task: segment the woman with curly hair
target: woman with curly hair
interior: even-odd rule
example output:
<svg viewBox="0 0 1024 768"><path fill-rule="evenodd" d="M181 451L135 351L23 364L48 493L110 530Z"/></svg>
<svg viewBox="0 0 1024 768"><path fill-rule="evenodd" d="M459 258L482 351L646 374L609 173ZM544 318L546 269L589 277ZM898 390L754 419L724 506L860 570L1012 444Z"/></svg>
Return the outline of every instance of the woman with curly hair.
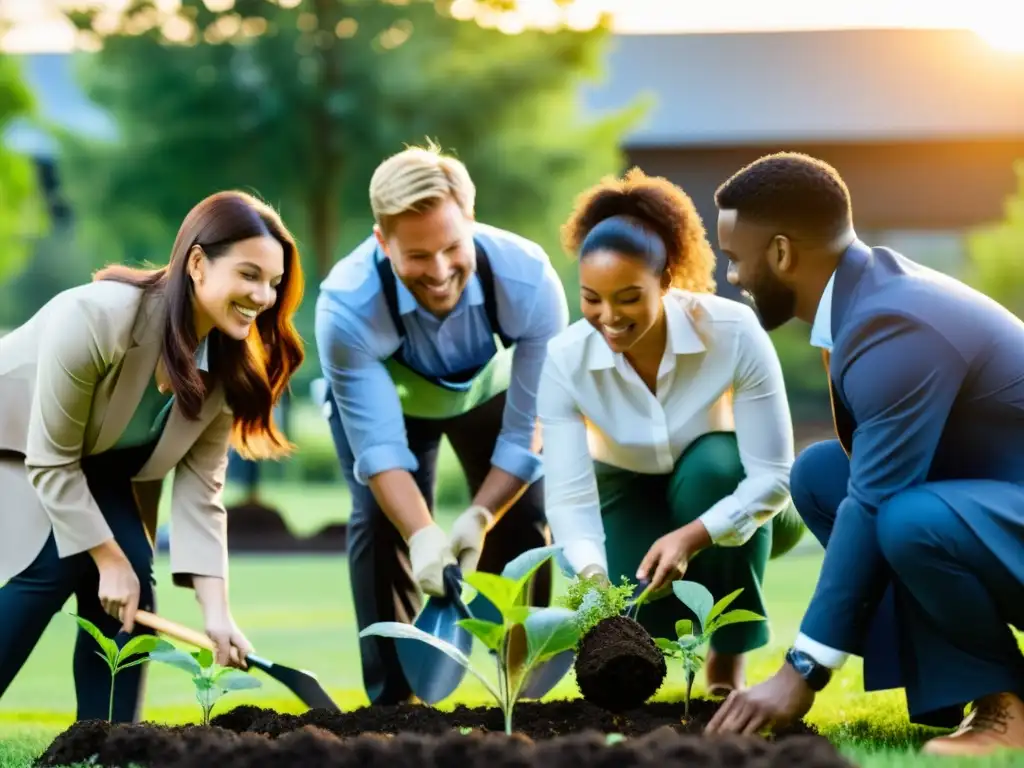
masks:
<svg viewBox="0 0 1024 768"><path fill-rule="evenodd" d="M703 584L717 600L743 588L731 606L767 616L761 586L768 559L792 549L804 529L790 501L788 477L794 457L792 426L781 369L772 343L750 307L714 294L714 255L692 200L677 186L633 168L623 179L608 178L582 194L562 231L565 248L578 256L582 318L551 341L538 390L538 412L543 432L546 513L554 539L572 567L580 576L618 583L622 577L649 582L652 597L668 595L668 584L683 577ZM767 621L732 624L714 633L706 666L709 693L723 695L744 685L743 654L768 643ZM675 598L654 600L639 611L639 619L654 637L675 637L675 621L690 614Z"/></svg>
<svg viewBox="0 0 1024 768"><path fill-rule="evenodd" d="M220 192L201 201L184 218L166 266L146 270L116 264L97 273L91 282L57 294L24 324L0 340L0 571L0 684L0 697L16 676L54 614L75 594L78 615L94 623L104 635L153 633L135 620L138 608L154 611L153 539L164 478L174 470L170 502L170 570L173 583L193 589L219 664L243 667L252 647L232 618L228 600L226 515L221 496L230 444L248 459L284 456L293 448L273 423L272 410L305 356L293 319L303 293L303 276L295 242L275 211L246 193ZM80 629L72 658L79 719L108 719L109 670L90 635ZM138 719L147 664L119 672L112 702L114 722Z"/></svg>

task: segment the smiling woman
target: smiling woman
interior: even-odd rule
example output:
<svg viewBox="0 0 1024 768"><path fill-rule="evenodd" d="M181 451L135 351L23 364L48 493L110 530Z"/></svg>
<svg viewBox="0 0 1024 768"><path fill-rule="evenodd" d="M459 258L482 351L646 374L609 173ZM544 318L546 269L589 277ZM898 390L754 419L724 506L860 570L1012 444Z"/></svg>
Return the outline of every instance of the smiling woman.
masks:
<svg viewBox="0 0 1024 768"><path fill-rule="evenodd" d="M622 577L649 581L653 593L682 576L705 585L716 600L741 590L735 605L766 616L761 584L768 560L792 549L804 529L789 499L788 476L793 457L793 434L781 369L771 341L750 308L713 293L714 256L692 201L678 186L635 169L621 179L606 179L583 193L564 229L565 247L579 256L582 319L551 340L538 390L538 415L542 426L546 514L555 540L578 575L617 584ZM767 622L731 625L714 634L706 667L710 692L723 693L744 685L743 655L769 641ZM639 621L654 637L675 638L676 620L694 617L676 600L656 600L642 610Z"/></svg>
<svg viewBox="0 0 1024 768"><path fill-rule="evenodd" d="M194 588L219 664L241 666L252 648L233 620L227 601L226 515L221 498L229 444L248 457L277 457L292 449L273 423L272 410L305 355L292 321L303 294L303 278L295 242L275 211L244 192L222 192L204 199L189 212L180 228L167 265L153 270L113 265L97 273L92 282L56 295L22 326L0 339L0 497L0 584L0 617L0 697L18 673L49 621L74 593L78 614L96 624L105 635L152 633L134 622L138 608L154 611L152 539L163 480L173 469L170 554L173 583ZM106 718L109 672L81 631L73 655L79 719ZM138 719L145 666L136 666L119 674L113 704L114 721Z"/></svg>

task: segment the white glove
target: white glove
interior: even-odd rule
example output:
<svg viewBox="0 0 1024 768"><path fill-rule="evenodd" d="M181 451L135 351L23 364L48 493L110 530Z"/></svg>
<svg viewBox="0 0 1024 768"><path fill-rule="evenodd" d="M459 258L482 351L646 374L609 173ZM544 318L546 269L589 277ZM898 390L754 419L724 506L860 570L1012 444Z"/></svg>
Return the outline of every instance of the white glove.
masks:
<svg viewBox="0 0 1024 768"><path fill-rule="evenodd" d="M457 558L461 569L464 574L476 570L481 554L486 534L493 520L493 514L483 506L475 505L465 510L456 520L451 528L450 543L450 551L453 557Z"/></svg>
<svg viewBox="0 0 1024 768"><path fill-rule="evenodd" d="M431 523L413 534L408 541L409 555L414 579L419 587L425 594L440 597L445 596L444 573L445 566L457 564L455 558L451 555L448 537L436 523Z"/></svg>

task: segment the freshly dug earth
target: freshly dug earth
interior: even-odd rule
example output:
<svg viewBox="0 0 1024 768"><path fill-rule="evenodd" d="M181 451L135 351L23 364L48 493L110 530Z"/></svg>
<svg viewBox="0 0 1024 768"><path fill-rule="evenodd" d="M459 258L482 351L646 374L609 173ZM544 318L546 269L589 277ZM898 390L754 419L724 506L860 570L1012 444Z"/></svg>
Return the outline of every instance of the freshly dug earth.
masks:
<svg viewBox="0 0 1024 768"><path fill-rule="evenodd" d="M615 616L600 621L581 639L574 665L578 687L584 699L612 712L619 712L640 707L654 695L663 683L667 673L665 657L643 626L634 620L623 616Z"/></svg>
<svg viewBox="0 0 1024 768"><path fill-rule="evenodd" d="M691 701L691 718L682 722L683 703L657 703L616 715L581 700L520 703L513 712L516 735L504 736L500 709L460 707L449 713L418 705L361 708L345 714L316 709L297 716L251 706L238 707L214 718L210 726L116 725L95 721L78 722L59 735L35 763L42 768L89 762L94 765L151 768L192 768L199 765L220 768L276 768L316 766L326 768L533 768L562 768L562 764L581 762L591 768L662 768L666 765L745 767L853 768L826 740L805 724L798 724L767 739L756 737L699 737L718 704L701 700ZM605 733L630 737L609 746Z"/></svg>

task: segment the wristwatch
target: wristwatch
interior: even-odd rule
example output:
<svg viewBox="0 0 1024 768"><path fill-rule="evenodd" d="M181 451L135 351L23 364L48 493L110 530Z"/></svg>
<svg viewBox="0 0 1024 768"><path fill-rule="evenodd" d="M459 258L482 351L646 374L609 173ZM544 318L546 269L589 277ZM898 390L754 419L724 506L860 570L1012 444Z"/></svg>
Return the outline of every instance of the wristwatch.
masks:
<svg viewBox="0 0 1024 768"><path fill-rule="evenodd" d="M785 658L786 662L790 664L804 680L813 691L819 692L827 685L831 678L832 670L818 662L808 654L791 647L787 652Z"/></svg>

